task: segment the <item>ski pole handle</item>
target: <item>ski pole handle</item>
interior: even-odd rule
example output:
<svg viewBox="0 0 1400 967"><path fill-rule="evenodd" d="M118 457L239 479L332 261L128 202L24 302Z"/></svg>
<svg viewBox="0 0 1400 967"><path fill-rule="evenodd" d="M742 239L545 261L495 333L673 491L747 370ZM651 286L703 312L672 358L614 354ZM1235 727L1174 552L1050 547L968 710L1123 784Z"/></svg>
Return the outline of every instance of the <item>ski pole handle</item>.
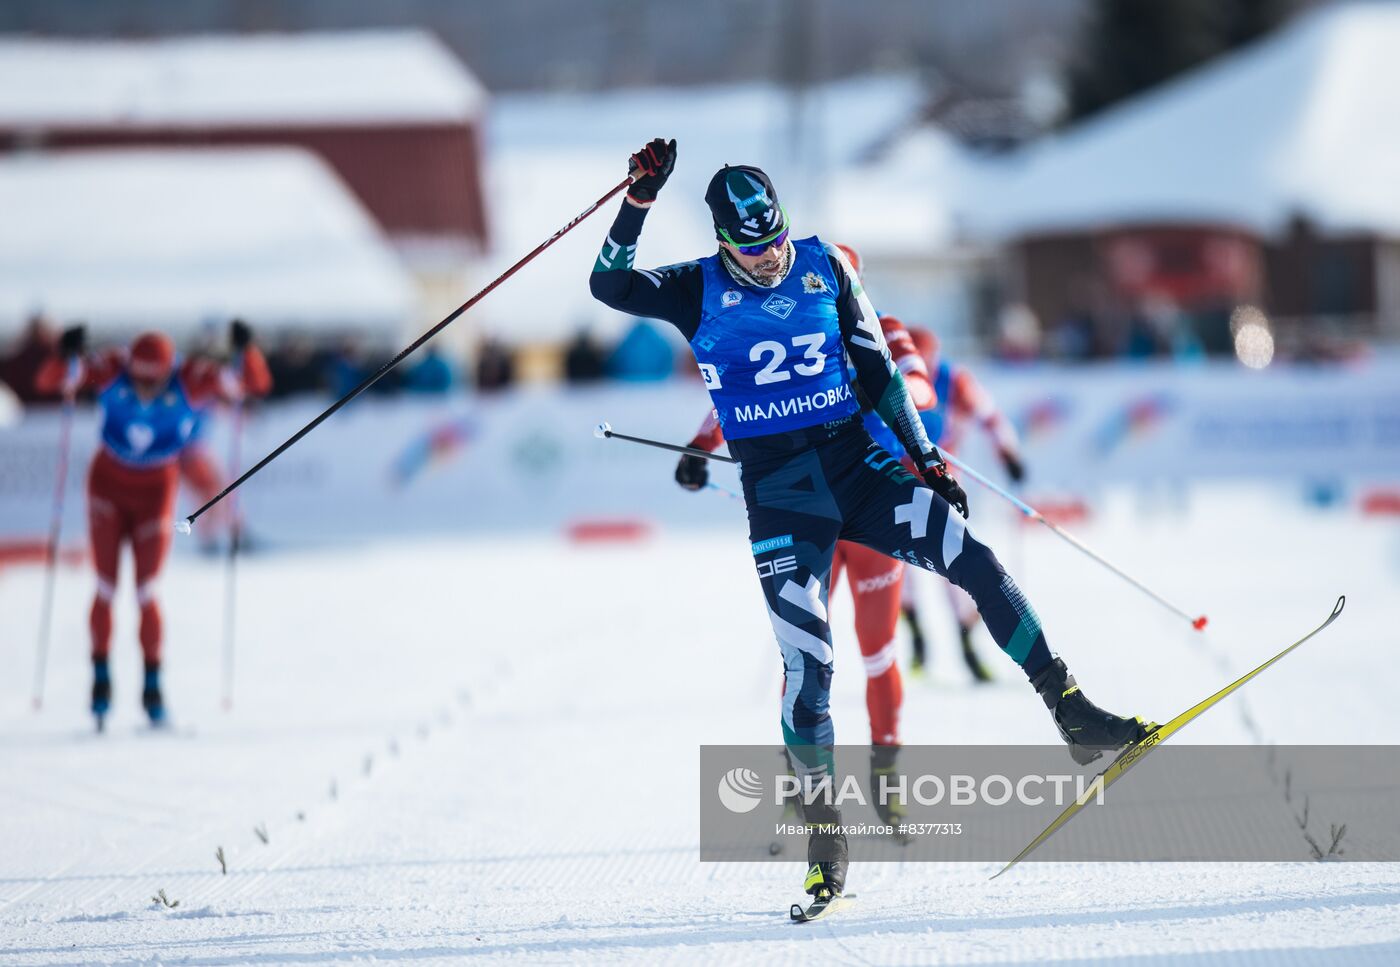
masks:
<svg viewBox="0 0 1400 967"><path fill-rule="evenodd" d="M939 452L947 462L952 464L982 485L1010 502L1027 518L1039 520L1045 520L1036 510L965 463L946 451L940 449Z"/></svg>

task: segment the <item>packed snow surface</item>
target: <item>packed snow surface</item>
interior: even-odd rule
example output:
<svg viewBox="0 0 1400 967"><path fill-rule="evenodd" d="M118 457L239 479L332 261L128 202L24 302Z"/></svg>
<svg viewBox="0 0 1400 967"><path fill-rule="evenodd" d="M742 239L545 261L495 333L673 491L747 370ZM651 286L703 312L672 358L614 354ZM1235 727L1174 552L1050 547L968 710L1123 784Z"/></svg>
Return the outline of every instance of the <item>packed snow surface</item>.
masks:
<svg viewBox="0 0 1400 967"><path fill-rule="evenodd" d="M864 864L851 869L858 905L823 923L794 927L785 910L800 895L801 863L701 864L697 858L699 744L777 742L778 665L737 506L733 526L704 533L661 528L641 543L582 546L545 536L401 542L264 551L239 562L235 706L219 708L224 562L199 556L183 538L164 581L172 732L153 735L141 726L133 609L123 586L113 656L115 711L106 736L94 736L86 715L88 573L62 571L44 712L32 713L28 694L42 573L33 567L0 571L7 675L0 676L0 962L17 965L151 962L207 964L500 961L535 963L939 963L1384 964L1400 959L1400 866L1385 864L1025 864L992 883L997 864ZM1344 510L1316 511L1273 491L1218 490L1178 504L1114 495L1077 532L1148 582L1213 618L1207 636L1194 633L1043 530L1016 532L992 497L974 492L973 527L1001 550L1089 695L1109 707L1159 718L1176 713L1321 621L1341 591L1349 606L1337 625L1191 727L1182 742L1395 743L1400 736L1393 677L1400 529ZM973 688L952 646L942 596L930 577L920 586L935 641L932 676L907 683L905 741L935 743L1052 742L1046 711L1009 662L979 641L1000 681ZM867 738L861 671L844 587L833 594L838 669L834 702L838 737L852 743Z"/></svg>

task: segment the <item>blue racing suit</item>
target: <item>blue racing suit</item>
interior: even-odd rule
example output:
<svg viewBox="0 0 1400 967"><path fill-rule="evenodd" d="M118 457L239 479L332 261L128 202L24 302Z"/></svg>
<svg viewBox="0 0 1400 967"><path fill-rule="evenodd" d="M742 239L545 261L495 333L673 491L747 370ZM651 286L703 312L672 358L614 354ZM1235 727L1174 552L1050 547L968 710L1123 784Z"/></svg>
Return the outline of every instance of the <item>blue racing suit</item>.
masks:
<svg viewBox="0 0 1400 967"><path fill-rule="evenodd" d="M800 771L819 772L828 766L822 751L836 741L828 707L833 661L827 602L836 541L855 541L895 558L939 573L972 595L997 643L1032 677L1053 660L1037 615L991 551L976 538L956 511L871 437L862 422L846 362L865 395L922 470L939 460L893 362L875 313L845 255L815 237L788 242L786 275L772 287L758 284L723 254L652 270L632 269L645 210L624 202L594 267L589 286L594 296L613 309L672 322L690 341L732 454L739 462L754 562L786 672L781 716L783 737Z"/></svg>

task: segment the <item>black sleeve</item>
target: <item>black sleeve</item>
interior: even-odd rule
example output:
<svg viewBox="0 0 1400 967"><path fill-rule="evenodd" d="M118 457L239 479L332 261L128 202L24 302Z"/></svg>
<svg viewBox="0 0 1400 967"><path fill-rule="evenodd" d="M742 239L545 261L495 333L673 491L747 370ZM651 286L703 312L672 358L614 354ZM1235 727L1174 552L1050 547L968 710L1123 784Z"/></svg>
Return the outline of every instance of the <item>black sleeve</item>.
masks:
<svg viewBox="0 0 1400 967"><path fill-rule="evenodd" d="M649 270L634 270L632 266L646 210L624 201L592 270L590 289L594 298L614 309L634 315L662 319L675 325L687 339L692 338L699 325L703 290L703 276L698 262L686 262Z"/></svg>
<svg viewBox="0 0 1400 967"><path fill-rule="evenodd" d="M895 432L906 451L922 470L942 460L929 439L908 391L902 374L892 359L877 315L849 263L832 245L827 247L832 269L838 281L836 304L844 344L861 390L872 403L877 414Z"/></svg>

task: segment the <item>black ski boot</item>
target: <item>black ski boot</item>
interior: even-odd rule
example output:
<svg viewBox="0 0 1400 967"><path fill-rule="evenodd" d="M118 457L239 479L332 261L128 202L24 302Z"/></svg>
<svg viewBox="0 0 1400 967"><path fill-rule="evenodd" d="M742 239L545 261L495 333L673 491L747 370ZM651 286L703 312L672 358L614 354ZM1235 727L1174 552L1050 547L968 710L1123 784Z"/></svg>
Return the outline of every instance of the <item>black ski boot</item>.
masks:
<svg viewBox="0 0 1400 967"><path fill-rule="evenodd" d="M981 661L972 644L972 627L964 626L960 624L959 629L963 658L976 683L987 683L992 681L993 677Z"/></svg>
<svg viewBox="0 0 1400 967"><path fill-rule="evenodd" d="M91 697L91 710L95 717L97 731L102 732L105 727L105 718L110 709L111 697L111 686L107 659L93 659L93 670L94 676Z"/></svg>
<svg viewBox="0 0 1400 967"><path fill-rule="evenodd" d="M912 656L909 668L912 677L921 677L924 673L926 661L926 646L917 610L912 606L904 605L901 610L903 616L909 628L912 648Z"/></svg>
<svg viewBox="0 0 1400 967"><path fill-rule="evenodd" d="M808 850L809 869L804 884L804 892L818 898L840 896L844 889L848 863L848 847L846 835L840 831L841 816L838 807L820 802L811 802L804 805L806 821L815 827L809 835Z"/></svg>
<svg viewBox="0 0 1400 967"><path fill-rule="evenodd" d="M874 806L882 824L892 827L894 839L903 845L908 843L910 839L907 830L900 829L907 821L907 812L903 796L898 792L899 784L897 768L897 759L900 746L878 745L872 747L870 773L870 792ZM889 792L887 796L881 797L882 779Z"/></svg>
<svg viewBox="0 0 1400 967"><path fill-rule="evenodd" d="M795 922L809 922L823 917L839 909L849 899L843 895L847 866L847 844L845 834L839 831L840 813L836 807L814 802L805 805L808 823L816 824L816 831L810 834L808 846L809 869L804 882L804 890L814 898L806 908L797 903L790 906L790 918Z"/></svg>
<svg viewBox="0 0 1400 967"><path fill-rule="evenodd" d="M781 819L782 825L805 823L801 791L788 794L783 797L783 811ZM769 851L770 856L779 856L784 850L785 845L782 839L776 837L770 842ZM784 763L785 772L788 777L795 777L790 755L785 746L781 753Z"/></svg>
<svg viewBox="0 0 1400 967"><path fill-rule="evenodd" d="M1116 751L1147 736L1150 727L1140 718L1125 718L1106 711L1096 706L1084 695L1061 659L1056 658L1031 680L1033 685L1051 711L1061 736L1068 745L1071 756L1079 765L1086 765L1101 757L1103 751Z"/></svg>
<svg viewBox="0 0 1400 967"><path fill-rule="evenodd" d="M153 727L160 728L166 723L166 714L159 682L160 668L159 663L146 663L145 668L145 681L142 696L142 704Z"/></svg>

